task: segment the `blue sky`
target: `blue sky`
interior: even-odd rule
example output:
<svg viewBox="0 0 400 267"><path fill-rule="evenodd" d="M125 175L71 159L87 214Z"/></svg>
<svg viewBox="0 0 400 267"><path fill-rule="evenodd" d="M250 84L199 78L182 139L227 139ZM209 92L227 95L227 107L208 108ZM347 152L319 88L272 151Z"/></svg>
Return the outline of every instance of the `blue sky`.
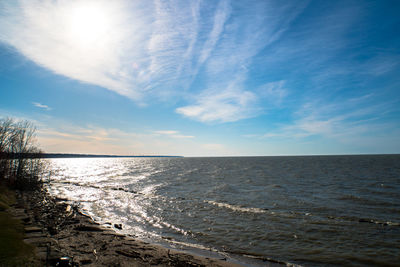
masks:
<svg viewBox="0 0 400 267"><path fill-rule="evenodd" d="M400 153L400 1L228 1L133 1L79 0L39 1L0 1L0 116L31 120L36 124L38 144L47 152L150 155L221 156Z"/></svg>

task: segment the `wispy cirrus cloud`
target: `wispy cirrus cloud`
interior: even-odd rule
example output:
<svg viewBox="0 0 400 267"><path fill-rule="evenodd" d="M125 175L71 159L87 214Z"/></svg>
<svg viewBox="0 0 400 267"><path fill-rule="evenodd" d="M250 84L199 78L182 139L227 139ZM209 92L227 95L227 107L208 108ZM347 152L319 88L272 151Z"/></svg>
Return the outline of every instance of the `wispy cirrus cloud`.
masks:
<svg viewBox="0 0 400 267"><path fill-rule="evenodd" d="M204 66L210 81L200 93L190 98L191 104L177 108L176 112L190 118L204 122L231 122L257 116L265 110L265 106L271 104L273 95L276 101L281 102L287 94L287 89L283 88L284 82L268 82L256 89L246 85L249 79L248 71L252 64L253 58L264 49L278 40L288 29L290 24L302 11L306 5L295 6L275 6L271 3L253 3L249 6L243 6L237 3L231 3L231 6L222 8L216 14L212 33L206 43L206 54L208 59ZM243 10L243 13L236 17L228 17L232 9L237 10ZM280 17L275 14L285 14L285 17ZM208 47L214 47L212 54Z"/></svg>
<svg viewBox="0 0 400 267"><path fill-rule="evenodd" d="M224 30L224 26L226 22L226 21L229 17L230 10L230 6L229 1L225 0L221 1L220 1L215 13L213 22L213 26L208 38L204 44L201 52L199 58L199 64L203 64L209 57L211 53L214 49L216 45L220 38L220 37Z"/></svg>
<svg viewBox="0 0 400 267"><path fill-rule="evenodd" d="M269 103L272 103L276 105L280 105L284 99L284 98L288 96L289 92L290 91L286 88L285 83L286 81L283 80L279 81L266 83L260 86L257 90L260 96L268 100Z"/></svg>
<svg viewBox="0 0 400 267"><path fill-rule="evenodd" d="M313 93L320 90L321 95L328 93L323 88L327 89L332 92L351 88L346 88L349 84L362 83L395 70L398 66L399 53L393 48L392 44L374 43L373 35L378 26L366 25L365 20L372 19L370 15L375 12L373 6L361 1L349 3L345 5L331 2L319 3L313 3L314 8L320 8L321 14L304 17L302 22L292 26L287 35L279 40L279 45L273 45L265 58L265 65L281 68L289 76L300 75L309 79L309 88L302 93ZM297 77L292 80L301 81L301 77ZM341 79L345 82L340 83Z"/></svg>
<svg viewBox="0 0 400 267"><path fill-rule="evenodd" d="M291 97L292 102L300 102L346 90L371 78L387 74L398 67L398 53L373 48L363 49L367 46L363 37L371 32L362 32L361 22L370 7L364 3L344 5L333 3L316 3L318 12L309 8L309 1L292 2L254 1L248 3L227 0L209 1L158 0L141 2L121 0L112 1L100 0L64 1L35 0L29 1L17 0L0 2L0 40L37 64L56 73L82 82L101 86L131 99L142 105L163 101L169 102L175 112L188 118L203 122L224 123L259 116L271 107L278 108L285 107L285 100Z"/></svg>
<svg viewBox="0 0 400 267"><path fill-rule="evenodd" d="M321 138L337 142L340 144L349 145L356 147L362 151L379 151L379 147L382 147L386 140L392 140L392 148L386 147L391 151L396 151L400 146L400 142L396 141L396 137L399 132L396 125L389 121L383 120L387 113L395 112L396 101L377 104L372 104L377 95L367 94L334 103L328 103L324 100L316 100L312 102L306 103L295 113L296 118L289 123L281 123L276 129L263 134L248 134L244 136L245 138L268 140L302 140L317 139Z"/></svg>
<svg viewBox="0 0 400 267"><path fill-rule="evenodd" d="M35 0L31 1L18 0L0 3L0 40L37 64L55 73L83 82L100 86L132 99L140 104L146 104L150 98L155 99L188 102L177 109L178 113L194 119L219 122L232 121L255 116L261 107L257 92L247 87L246 82L249 78L247 73L254 57L269 45L278 40L306 5L294 6L290 4L279 5L269 2L255 2L249 5L227 0L217 2L172 0L137 3L123 0L111 1L100 0L64 1ZM233 90L230 82L240 75L243 81ZM201 111L209 108L215 109L214 116L210 116ZM202 81L200 86L194 83L200 76Z"/></svg>

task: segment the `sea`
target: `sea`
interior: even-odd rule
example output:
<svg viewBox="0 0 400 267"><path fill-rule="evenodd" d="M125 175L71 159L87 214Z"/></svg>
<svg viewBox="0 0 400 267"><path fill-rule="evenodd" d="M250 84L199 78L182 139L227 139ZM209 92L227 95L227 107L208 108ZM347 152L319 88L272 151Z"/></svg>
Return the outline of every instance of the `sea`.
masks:
<svg viewBox="0 0 400 267"><path fill-rule="evenodd" d="M49 159L49 191L55 196L79 205L82 211L101 224L111 227L115 224L121 224L123 229L115 229L122 233L165 246L190 251L194 253L222 258L248 266L269 266L272 262L305 266L400 266L400 155L352 155L348 156L282 156L260 157L140 158L67 158Z"/></svg>

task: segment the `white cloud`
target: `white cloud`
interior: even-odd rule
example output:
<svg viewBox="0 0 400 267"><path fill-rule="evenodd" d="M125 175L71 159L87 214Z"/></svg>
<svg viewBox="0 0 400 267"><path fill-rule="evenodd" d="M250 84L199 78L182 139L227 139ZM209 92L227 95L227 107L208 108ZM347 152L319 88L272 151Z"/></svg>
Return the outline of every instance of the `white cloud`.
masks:
<svg viewBox="0 0 400 267"><path fill-rule="evenodd" d="M180 139L181 138L185 139L190 138L195 138L195 136L185 135L181 135L177 134L179 135L173 135L172 137Z"/></svg>
<svg viewBox="0 0 400 267"><path fill-rule="evenodd" d="M182 107L176 109L176 112L182 114L187 117L204 122L230 122L254 116L259 112L258 108L256 107L257 97L255 94L249 91L243 91L230 89L220 92L210 92L199 97L196 104Z"/></svg>
<svg viewBox="0 0 400 267"><path fill-rule="evenodd" d="M285 81L271 82L265 84L256 90L256 93L243 88L243 75L238 75L235 80L230 82L228 88L220 90L211 90L204 92L197 97L195 104L182 107L176 109L176 112L182 114L187 117L204 122L231 122L256 116L265 111L268 106L276 106L280 104L289 92L284 88ZM261 103L266 102L269 105L264 107Z"/></svg>
<svg viewBox="0 0 400 267"><path fill-rule="evenodd" d="M8 1L0 3L0 41L14 47L22 54L39 65L59 74L87 83L101 86L133 99L139 98L140 92L131 82L134 71L131 66L133 62L139 61L139 55L135 52L140 50L143 31L137 32L143 26L143 22L134 19L134 14L128 14L125 10L132 7L123 1L107 1L103 0L97 1L90 0L84 1L41 1L37 0L27 1Z"/></svg>
<svg viewBox="0 0 400 267"><path fill-rule="evenodd" d="M36 107L47 110L50 110L53 109L48 106L37 102L32 102L32 104Z"/></svg>
<svg viewBox="0 0 400 267"><path fill-rule="evenodd" d="M184 135L180 134L178 131L170 130L161 130L159 131L155 131L153 132L157 135L163 135L168 137L177 138L194 138L194 136Z"/></svg>

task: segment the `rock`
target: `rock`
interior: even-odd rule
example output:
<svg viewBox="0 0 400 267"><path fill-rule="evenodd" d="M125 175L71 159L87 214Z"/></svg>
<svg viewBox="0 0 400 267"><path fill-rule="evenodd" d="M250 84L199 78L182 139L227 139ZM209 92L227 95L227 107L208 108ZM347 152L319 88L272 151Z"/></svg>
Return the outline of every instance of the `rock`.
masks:
<svg viewBox="0 0 400 267"><path fill-rule="evenodd" d="M15 218L20 220L24 222L25 223L31 222L30 221L30 217L26 215L18 215L20 216L16 216Z"/></svg>
<svg viewBox="0 0 400 267"><path fill-rule="evenodd" d="M93 263L92 262L92 260L88 259L82 259L81 261L80 259L80 264L85 265Z"/></svg>
<svg viewBox="0 0 400 267"><path fill-rule="evenodd" d="M124 256L132 258L141 258L141 254L134 251L118 250L116 250L116 254L117 253Z"/></svg>
<svg viewBox="0 0 400 267"><path fill-rule="evenodd" d="M29 227L25 227L25 233L40 232L42 232L42 228L40 228L35 226L31 226Z"/></svg>
<svg viewBox="0 0 400 267"><path fill-rule="evenodd" d="M47 258L47 251L38 251L36 254L36 256L40 261L45 262Z"/></svg>
<svg viewBox="0 0 400 267"><path fill-rule="evenodd" d="M60 252L58 251L51 250L50 247L46 247L48 248L40 248L36 249L38 250L36 254L37 258L43 262L47 262L50 266L56 266L61 256Z"/></svg>
<svg viewBox="0 0 400 267"><path fill-rule="evenodd" d="M72 208L70 205L67 205L66 210L65 208L66 213L70 213Z"/></svg>
<svg viewBox="0 0 400 267"><path fill-rule="evenodd" d="M45 237L33 237L31 238L25 238L24 241L25 243L32 244L38 246L46 246L51 243L51 240L49 238Z"/></svg>
<svg viewBox="0 0 400 267"><path fill-rule="evenodd" d="M52 235L56 235L58 232L56 227L52 226L48 226L48 228L47 229L51 236Z"/></svg>
<svg viewBox="0 0 400 267"><path fill-rule="evenodd" d="M41 232L30 232L32 233L25 234L25 238L27 239L28 238L45 237L47 237L46 234L45 234Z"/></svg>
<svg viewBox="0 0 400 267"><path fill-rule="evenodd" d="M76 227L75 226L74 230L81 231L86 231L101 232L104 230L100 228L100 227L92 225L80 225Z"/></svg>
<svg viewBox="0 0 400 267"><path fill-rule="evenodd" d="M57 263L56 266L60 266L61 267L66 266L64 267L72 266L73 262L72 258L68 257L64 256L66 257L63 257L59 258Z"/></svg>
<svg viewBox="0 0 400 267"><path fill-rule="evenodd" d="M114 227L118 229L122 230L122 224L114 224Z"/></svg>

